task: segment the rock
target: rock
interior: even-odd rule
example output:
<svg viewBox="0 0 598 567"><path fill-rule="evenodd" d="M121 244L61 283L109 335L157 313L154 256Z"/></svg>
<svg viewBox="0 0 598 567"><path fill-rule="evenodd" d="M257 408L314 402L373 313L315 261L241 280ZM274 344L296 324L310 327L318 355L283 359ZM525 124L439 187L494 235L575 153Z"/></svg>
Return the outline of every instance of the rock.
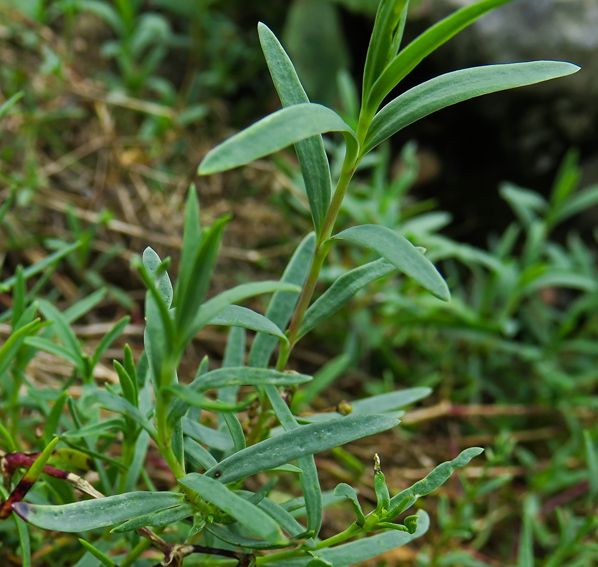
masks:
<svg viewBox="0 0 598 567"><path fill-rule="evenodd" d="M595 130L598 112L598 0L516 0L485 15L449 41L444 48L454 62L461 67L475 65L546 59L571 61L581 66L582 70L571 76L521 90L523 95L533 94L547 101L552 98L551 111L557 113L554 117L572 143L577 143L592 135ZM427 13L432 21L437 21L455 10L474 3L478 0L432 0L424 4L423 13Z"/></svg>

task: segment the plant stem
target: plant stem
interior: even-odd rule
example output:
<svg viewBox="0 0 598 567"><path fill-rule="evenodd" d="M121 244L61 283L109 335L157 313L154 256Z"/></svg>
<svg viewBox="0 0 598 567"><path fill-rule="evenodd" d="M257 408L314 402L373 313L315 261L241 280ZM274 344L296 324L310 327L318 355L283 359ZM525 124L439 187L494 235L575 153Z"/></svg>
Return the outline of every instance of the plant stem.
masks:
<svg viewBox="0 0 598 567"><path fill-rule="evenodd" d="M296 342L299 328L313 296L318 278L330 247L328 240L332 234L346 191L355 171L357 163L345 161L327 214L325 218L320 236L317 243L311 267L289 328L289 348L282 352L277 365L277 369L283 370L293 347Z"/></svg>
<svg viewBox="0 0 598 567"><path fill-rule="evenodd" d="M159 381L160 386L156 396L156 408L155 412L157 433L156 438L156 444L162 456L177 479L180 478L186 474L184 467L177 459L172 449L171 439L172 433L172 428L168 426L167 419L170 396L163 390L161 386L165 384L169 384L175 372L172 364L165 364L165 368L161 373Z"/></svg>
<svg viewBox="0 0 598 567"><path fill-rule="evenodd" d="M120 567L130 567L137 560L140 555L152 545L152 542L148 539L141 539L133 549L129 553L125 559L120 562Z"/></svg>
<svg viewBox="0 0 598 567"><path fill-rule="evenodd" d="M342 532L332 537L322 541L315 546L317 550L323 549L339 543L341 543L363 531L357 524L353 523L351 526ZM266 564L271 562L300 556L304 554L306 550L300 549L293 549L256 558L256 565Z"/></svg>

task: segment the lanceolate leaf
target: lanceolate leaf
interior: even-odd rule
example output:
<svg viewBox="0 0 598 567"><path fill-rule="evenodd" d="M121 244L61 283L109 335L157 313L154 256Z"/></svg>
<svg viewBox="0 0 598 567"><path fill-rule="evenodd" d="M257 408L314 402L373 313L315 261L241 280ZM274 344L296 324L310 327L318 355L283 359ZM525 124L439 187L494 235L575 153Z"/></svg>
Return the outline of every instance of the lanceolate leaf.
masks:
<svg viewBox="0 0 598 567"><path fill-rule="evenodd" d="M133 420L146 430L153 436L155 435L155 429L146 417L133 405L125 399L110 392L102 390L96 390L84 398L84 404L97 404L104 408L121 414Z"/></svg>
<svg viewBox="0 0 598 567"><path fill-rule="evenodd" d="M272 543L286 543L287 541L275 520L261 509L236 494L219 482L205 475L190 473L177 481L182 485L194 491L214 505L234 518L242 525L256 535Z"/></svg>
<svg viewBox="0 0 598 567"><path fill-rule="evenodd" d="M205 156L198 169L199 175L207 175L241 166L273 153L312 136L333 131L343 132L350 154L357 155L357 142L355 133L334 111L321 105L310 103L303 103L284 108L266 117L214 148Z"/></svg>
<svg viewBox="0 0 598 567"><path fill-rule="evenodd" d="M442 20L427 30L408 45L394 58L384 70L380 69L374 78L374 84L366 104L367 108L375 112L383 100L400 81L406 76L426 57L460 31L488 12L500 5L510 2L512 0L482 0L459 10Z"/></svg>
<svg viewBox="0 0 598 567"><path fill-rule="evenodd" d="M230 544L235 546L244 547L251 549L258 549L262 550L269 549L277 549L289 546L289 542L283 543L272 543L262 540L246 537L239 534L237 529L235 531L227 526L220 526L212 524L205 527L209 532L217 538Z"/></svg>
<svg viewBox="0 0 598 567"><path fill-rule="evenodd" d="M191 326L190 334L193 335L206 324L210 323L212 319L222 313L229 305L260 294L276 292L285 292L297 295L301 289L292 283L294 282L274 281L264 281L262 282L252 282L239 285L231 289L225 291L205 302L201 307Z"/></svg>
<svg viewBox="0 0 598 567"><path fill-rule="evenodd" d="M407 544L426 533L430 523L429 517L424 511L420 511L416 530L414 534L398 531L389 531L348 543L317 551L318 557L329 562L334 567L344 567L350 565L356 565L379 555ZM305 567L313 559L310 557L288 558L278 562L272 562L271 565L279 567Z"/></svg>
<svg viewBox="0 0 598 567"><path fill-rule="evenodd" d="M136 529L147 526L154 527L158 527L169 526L194 514L195 510L194 506L190 504L181 503L176 506L155 512L136 517L112 529L111 532L120 533Z"/></svg>
<svg viewBox="0 0 598 567"><path fill-rule="evenodd" d="M362 288L374 281L396 270L396 266L382 259L381 259L359 267L344 274L337 279L326 292L313 303L306 312L298 333L297 339L301 338L321 322L329 317L337 311L346 303Z"/></svg>
<svg viewBox="0 0 598 567"><path fill-rule="evenodd" d="M284 334L272 321L260 314L250 309L235 305L230 305L223 310L220 314L211 319L208 323L212 325L233 326L241 327L275 336L286 342L289 342Z"/></svg>
<svg viewBox="0 0 598 567"><path fill-rule="evenodd" d="M482 448L473 447L462 451L459 456L451 461L445 462L437 467L423 479L409 488L404 490L392 498L390 503L391 509L401 503L407 498L413 499L410 504L411 505L420 497L428 494L435 490L447 481L455 470L466 465L475 457L479 455L483 452Z"/></svg>
<svg viewBox="0 0 598 567"><path fill-rule="evenodd" d="M200 220L199 206L196 189L193 184L189 191L185 207L185 214L183 240L180 262L179 275L176 284L174 294L175 298L174 303L178 305L180 296L185 295L186 290L180 288L192 283L191 276L191 272L194 266L195 257L200 247L203 238Z"/></svg>
<svg viewBox="0 0 598 567"><path fill-rule="evenodd" d="M424 387L419 387L415 388L410 388L369 397L358 400L352 403L352 415L363 415L382 414L388 412L393 412L426 397L430 395L432 389ZM340 414L336 412L326 412L298 418L301 423L308 423L321 422L340 417Z"/></svg>
<svg viewBox="0 0 598 567"><path fill-rule="evenodd" d="M512 88L524 86L571 74L579 70L579 67L571 63L555 61L536 61L501 65L490 65L465 69L445 74L412 88L389 103L375 116L367 136L363 153L367 153L394 134L410 124L438 110L475 97Z"/></svg>
<svg viewBox="0 0 598 567"><path fill-rule="evenodd" d="M358 415L345 417L320 424L312 424L288 431L276 437L260 442L234 454L206 472L207 476L216 478L221 482L227 484L292 461L301 457L323 451L394 427L399 423L399 419L383 416L362 416Z"/></svg>
<svg viewBox="0 0 598 567"><path fill-rule="evenodd" d="M194 381L186 387L197 392L201 392L233 385L259 385L272 384L278 386L287 386L304 383L311 380L311 376L295 373L297 372L282 372L270 369L246 367L227 368L215 369L203 375L194 380Z"/></svg>
<svg viewBox="0 0 598 567"><path fill-rule="evenodd" d="M203 236L202 241L194 258L191 268L186 267L188 281L177 281L176 325L178 333L179 346L184 348L192 338L198 330L196 322L201 306L209 287L214 266L218 257L218 250L226 227L231 217L225 216L216 221L206 232Z"/></svg>
<svg viewBox="0 0 598 567"><path fill-rule="evenodd" d="M390 59L394 54L392 50L394 43L393 39L398 27L403 10L408 3L408 0L382 0L379 5L365 63L363 85L363 99L365 100L377 78L382 74Z"/></svg>
<svg viewBox="0 0 598 567"><path fill-rule="evenodd" d="M320 234L322 225L330 204L331 184L329 165L321 136L318 135L304 140L294 145L297 153L305 185L311 212L316 230ZM283 107L310 102L298 77L292 62L276 37L266 25L259 23L258 29L261 45L276 89L279 95Z"/></svg>
<svg viewBox="0 0 598 567"><path fill-rule="evenodd" d="M345 230L332 237L331 240L343 240L366 247L376 252L429 291L441 299L448 301L450 297L450 292L445 281L431 262L414 246L405 238L389 228L378 225L360 225Z"/></svg>
<svg viewBox="0 0 598 567"><path fill-rule="evenodd" d="M307 527L316 537L321 529L323 507L322 494L317 471L313 454L309 454L298 458L297 462L298 466L303 470L300 480L304 496L307 518ZM290 409L281 396L277 388L273 386L266 386L265 390L272 405L274 411L285 431L289 432L297 430L300 427Z"/></svg>
<svg viewBox="0 0 598 567"><path fill-rule="evenodd" d="M138 516L155 512L180 504L184 501L184 495L167 492L133 492L124 494L97 499L78 502L59 506L30 504L23 502L13 505L13 509L22 519L35 526L44 529L72 533L110 526Z"/></svg>
<svg viewBox="0 0 598 567"><path fill-rule="evenodd" d="M302 286L307 276L314 253L316 236L313 232L305 237L296 250L284 271L281 282L298 286ZM274 294L266 311L266 317L281 329L285 331L294 310L299 297L300 288L298 292L279 291ZM256 337L251 347L249 357L249 365L255 367L266 367L278 341L272 336L259 333Z"/></svg>

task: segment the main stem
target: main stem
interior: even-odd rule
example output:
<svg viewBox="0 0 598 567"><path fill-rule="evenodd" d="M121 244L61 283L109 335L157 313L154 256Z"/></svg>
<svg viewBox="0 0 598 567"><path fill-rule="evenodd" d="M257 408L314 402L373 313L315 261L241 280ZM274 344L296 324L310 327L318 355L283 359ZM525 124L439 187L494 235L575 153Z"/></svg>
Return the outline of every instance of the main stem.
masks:
<svg viewBox="0 0 598 567"><path fill-rule="evenodd" d="M316 545L316 549L319 550L341 543L349 539L362 532L364 530L355 523L354 523L342 532L330 538L323 540ZM292 549L256 558L256 565L260 565L304 555L304 550L300 549Z"/></svg>
<svg viewBox="0 0 598 567"><path fill-rule="evenodd" d="M317 241L312 264L295 311L289 327L289 346L281 352L277 364L277 369L281 371L285 368L291 351L297 340L299 328L312 299L319 276L330 247L328 240L332 234L346 191L355 171L357 163L353 159L349 162L345 161L328 211L323 224L321 233Z"/></svg>

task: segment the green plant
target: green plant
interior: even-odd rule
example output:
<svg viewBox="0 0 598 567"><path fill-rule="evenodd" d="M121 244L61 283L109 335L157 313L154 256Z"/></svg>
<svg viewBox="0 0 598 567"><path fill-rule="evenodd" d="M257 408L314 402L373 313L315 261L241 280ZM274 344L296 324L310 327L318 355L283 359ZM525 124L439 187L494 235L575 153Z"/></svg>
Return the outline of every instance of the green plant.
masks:
<svg viewBox="0 0 598 567"><path fill-rule="evenodd" d="M106 565L132 566L151 545L164 554L161 565L257 565L350 565L412 541L427 531L430 520L423 510L394 522L421 497L433 491L483 450L474 447L435 468L425 479L391 497L377 456L373 472L377 507L366 515L352 486L341 484L331 493L321 491L313 454L395 427L402 407L430 393L428 389L403 390L339 406L336 411L308 416L294 415L287 402L289 394L311 377L286 370L296 342L373 280L398 269L441 300L449 300L449 287L422 250L388 227L365 224L334 233L336 220L351 179L362 159L395 132L436 110L475 96L571 74L578 67L563 62L541 62L473 68L444 75L411 89L378 111L388 93L428 54L478 17L508 0L486 0L460 10L399 51L408 0L383 0L379 7L365 67L362 100L356 131L332 110L309 102L290 60L274 35L264 24L258 26L262 48L284 107L210 151L199 166L200 175L234 168L294 144L300 161L315 231L303 238L279 282L246 283L205 300L228 217L202 230L195 190L189 191L179 274L174 286L167 272L169 264L149 248L133 264L146 285L144 353L135 365L131 348L125 347L122 363L113 362L120 384L98 387L92 372L102 352L119 336L127 320L120 320L89 357L70 326L99 299L94 294L62 313L44 300L36 301L26 294L26 276L21 269L5 287L13 289L12 336L0 351L3 393L3 464L10 478L19 467L29 470L17 484L2 490L5 500L0 513L17 524L10 545L20 545L24 564L31 564L30 526L70 533L90 532L82 544L88 554ZM207 358L199 365L195 379L185 386L177 380L183 354L199 330L209 324L232 326L222 367L210 371ZM341 275L318 300L312 303L313 292L330 248L339 242L371 249L380 259ZM26 368L36 350L49 351L73 363L72 379L58 392L37 390L26 378ZM303 495L278 502L270 498L277 476L252 491L241 488L245 478L268 471L298 475ZM320 540L323 506L345 498L353 504L356 520L338 534ZM175 489L158 492L144 466L151 440L177 482ZM334 193L321 133L341 131L345 140L345 153ZM274 293L264 316L235 304L262 293ZM98 471L100 491L63 469L72 467ZM23 416L31 424L43 424L43 442L37 442L25 431L19 436ZM246 358L244 328L258 331ZM123 436L119 456L105 454L117 435ZM74 380L82 381L81 396L76 400L67 390ZM67 483L93 497L77 502ZM41 452L26 453L24 443L44 446ZM55 433L70 447L56 449ZM117 416L105 419L99 408L113 412ZM149 491L135 491L141 478ZM351 537L381 531L348 543ZM269 362L278 346L275 368ZM21 414L21 404L34 411ZM305 525L294 516L307 516ZM19 399L21 385L28 393ZM42 472L48 481L36 482ZM283 549L267 555L259 551ZM39 310L47 322L35 317Z"/></svg>

